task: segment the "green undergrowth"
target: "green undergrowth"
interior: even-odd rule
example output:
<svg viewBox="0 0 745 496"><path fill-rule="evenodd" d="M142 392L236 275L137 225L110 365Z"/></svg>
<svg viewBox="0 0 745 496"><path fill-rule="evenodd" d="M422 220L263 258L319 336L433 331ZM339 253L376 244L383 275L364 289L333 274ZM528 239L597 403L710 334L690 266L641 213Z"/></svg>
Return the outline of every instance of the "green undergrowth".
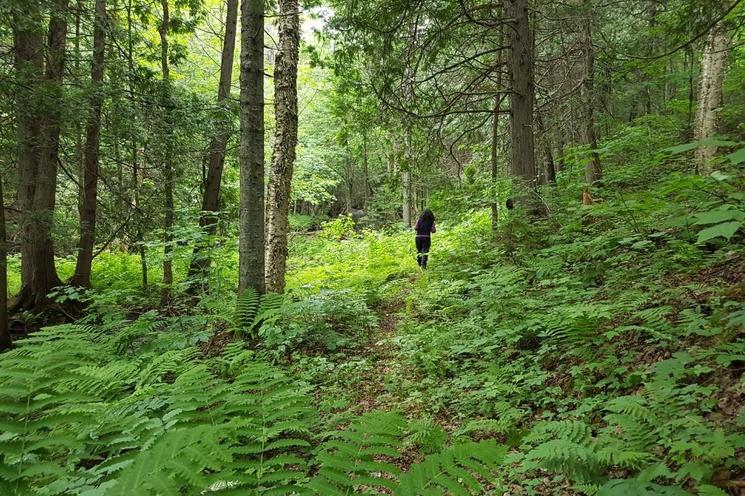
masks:
<svg viewBox="0 0 745 496"><path fill-rule="evenodd" d="M404 470L395 463L414 430L405 418L395 413L373 412L327 429L314 408L310 385L287 375L238 341L224 347L217 356L207 356L205 347L195 347L207 331L194 331L198 325L183 326L182 318L164 319L150 314L130 323L111 326L63 325L39 331L3 356L0 371L0 426L0 488L3 494L50 494L113 495L152 494L374 494L381 488L402 495L422 494L425 489L445 488L462 494L479 493L504 459L505 449L492 440L476 441L445 449Z"/></svg>
<svg viewBox="0 0 745 496"><path fill-rule="evenodd" d="M227 241L214 250L214 291L161 310L147 309L154 293L138 290L138 258L109 252L96 262L95 291L62 290L56 297L82 299L88 306L82 321L33 333L0 358L0 491L4 494L348 494L677 495L721 496L745 476L745 306L744 194L742 172L725 161L707 178L689 173L690 160L655 143L640 152L630 132L605 144L606 180L593 205L579 205L578 164L570 161L559 177L561 196L548 188L539 193L550 215L536 220L510 211L494 236L488 210L481 208L440 213L427 272L418 271L411 234L395 226L384 232L358 231L344 218L325 224L320 234L292 236L287 295L234 294L231 282L236 258ZM184 268L189 251L183 250L176 267Z"/></svg>
<svg viewBox="0 0 745 496"><path fill-rule="evenodd" d="M400 388L408 391L409 409L447 420L453 438L497 438L512 447L501 475L513 484L514 494L727 494L727 481L741 478L745 469L745 422L744 339L745 253L741 236L743 201L741 173L730 169L707 178L669 171L686 163L667 158L646 161L645 168L612 169L605 180L619 192L607 195L594 205L583 206L547 196L553 215L542 223L516 217L505 224L495 245L489 241L489 221L486 212L473 212L468 220L436 240L441 257L408 297L407 316L399 340L402 359L409 364ZM728 222L736 223L732 235L724 227ZM645 184L639 190L621 184Z"/></svg>

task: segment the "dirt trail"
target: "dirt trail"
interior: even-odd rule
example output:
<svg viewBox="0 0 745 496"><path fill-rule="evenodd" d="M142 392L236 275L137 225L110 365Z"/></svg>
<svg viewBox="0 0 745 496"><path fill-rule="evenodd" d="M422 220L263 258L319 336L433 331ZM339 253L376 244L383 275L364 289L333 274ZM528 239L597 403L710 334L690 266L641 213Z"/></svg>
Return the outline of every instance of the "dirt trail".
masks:
<svg viewBox="0 0 745 496"><path fill-rule="evenodd" d="M388 409L397 406L396 398L392 397L393 391L389 391L389 383L403 366L401 362L401 355L395 342L398 328L401 318L400 314L405 306L405 295L398 295L393 299L385 302L377 310L379 317L378 325L369 336L367 355L370 361L370 367L361 384L361 396L359 402L360 414L377 409Z"/></svg>

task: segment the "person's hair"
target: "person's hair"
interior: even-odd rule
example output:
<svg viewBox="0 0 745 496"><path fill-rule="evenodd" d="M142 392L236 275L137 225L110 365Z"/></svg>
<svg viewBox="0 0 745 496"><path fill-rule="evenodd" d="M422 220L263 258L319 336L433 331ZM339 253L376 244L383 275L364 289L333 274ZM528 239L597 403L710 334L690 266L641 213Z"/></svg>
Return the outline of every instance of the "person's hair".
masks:
<svg viewBox="0 0 745 496"><path fill-rule="evenodd" d="M435 222L435 218L433 212L428 208L426 208L421 214L419 220L427 223L430 224Z"/></svg>

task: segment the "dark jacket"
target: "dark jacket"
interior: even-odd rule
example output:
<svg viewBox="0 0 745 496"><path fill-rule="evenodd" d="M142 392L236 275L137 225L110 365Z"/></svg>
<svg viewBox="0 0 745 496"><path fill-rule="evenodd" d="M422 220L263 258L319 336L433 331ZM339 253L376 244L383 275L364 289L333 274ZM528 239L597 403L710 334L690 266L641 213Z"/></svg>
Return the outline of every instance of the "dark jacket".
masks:
<svg viewBox="0 0 745 496"><path fill-rule="evenodd" d="M420 219L417 222L415 228L416 236L429 237L431 233L436 233L436 226L434 222L429 223Z"/></svg>

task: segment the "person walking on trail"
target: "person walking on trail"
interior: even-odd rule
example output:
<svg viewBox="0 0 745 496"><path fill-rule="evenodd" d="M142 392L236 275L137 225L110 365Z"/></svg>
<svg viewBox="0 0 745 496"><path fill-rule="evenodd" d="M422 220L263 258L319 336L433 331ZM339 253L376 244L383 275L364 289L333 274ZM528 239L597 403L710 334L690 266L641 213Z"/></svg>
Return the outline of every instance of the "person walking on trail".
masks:
<svg viewBox="0 0 745 496"><path fill-rule="evenodd" d="M417 264L423 269L427 269L428 254L431 244L431 234L436 232L435 219L434 215L430 209L425 209L419 218L414 228L416 233L415 237L415 241L417 252Z"/></svg>

